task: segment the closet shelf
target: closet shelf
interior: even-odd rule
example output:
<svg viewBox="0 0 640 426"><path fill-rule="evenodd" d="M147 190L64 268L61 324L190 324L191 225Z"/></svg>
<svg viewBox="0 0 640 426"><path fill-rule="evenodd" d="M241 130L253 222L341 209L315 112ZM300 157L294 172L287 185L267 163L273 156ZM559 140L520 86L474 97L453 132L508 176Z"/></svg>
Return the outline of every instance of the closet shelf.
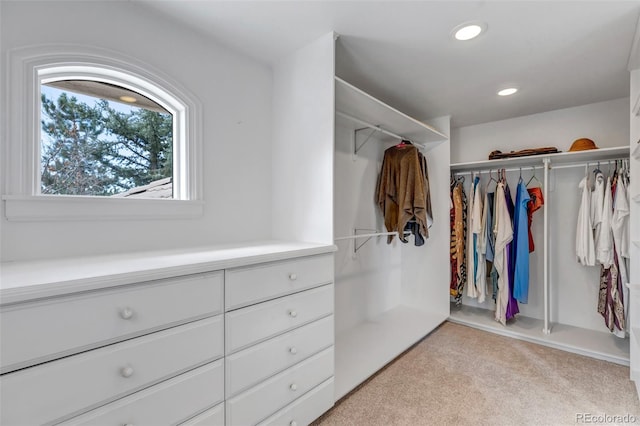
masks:
<svg viewBox="0 0 640 426"><path fill-rule="evenodd" d="M386 130L380 140L385 141L397 141L399 136L421 145L428 145L445 141L449 138L434 128L411 117L384 103L336 76L335 80L336 84L335 91L336 112L344 118L353 117L361 123L365 122L369 124L371 128L377 128ZM395 135L390 137L389 132Z"/></svg>
<svg viewBox="0 0 640 426"><path fill-rule="evenodd" d="M593 162L611 160L629 156L630 147L626 146L621 147L603 148L594 150L570 152L564 152L552 154L537 155L504 159L454 163L449 166L452 171L469 171L487 169L485 170L511 167L523 167L537 165L543 163L543 159L548 158L552 165L585 162Z"/></svg>
<svg viewBox="0 0 640 426"><path fill-rule="evenodd" d="M449 321L505 336L535 343L550 347L615 363L628 366L630 359L630 352L629 339L621 339L608 332L603 332L562 324L553 324L553 332L549 334L542 334L543 320L518 315L516 319L505 327L493 319L493 312L487 309L465 306L461 309L452 304Z"/></svg>

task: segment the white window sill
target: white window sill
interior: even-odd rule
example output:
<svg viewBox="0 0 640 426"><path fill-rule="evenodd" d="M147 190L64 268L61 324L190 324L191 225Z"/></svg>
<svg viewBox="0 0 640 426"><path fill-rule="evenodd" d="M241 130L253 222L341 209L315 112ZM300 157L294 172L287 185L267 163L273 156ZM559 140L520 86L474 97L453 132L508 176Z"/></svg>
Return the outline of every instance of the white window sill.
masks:
<svg viewBox="0 0 640 426"><path fill-rule="evenodd" d="M3 195L5 217L11 221L59 221L96 220L129 220L152 219L178 219L202 217L204 204L202 201L185 200L117 198L105 197L59 196L54 195L30 196L15 196Z"/></svg>

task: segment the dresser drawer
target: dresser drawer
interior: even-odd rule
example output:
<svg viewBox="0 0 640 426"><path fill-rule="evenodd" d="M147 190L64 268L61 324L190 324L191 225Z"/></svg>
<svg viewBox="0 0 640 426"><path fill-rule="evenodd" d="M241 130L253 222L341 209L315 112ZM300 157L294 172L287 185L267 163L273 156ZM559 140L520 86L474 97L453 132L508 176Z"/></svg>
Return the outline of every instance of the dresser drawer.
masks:
<svg viewBox="0 0 640 426"><path fill-rule="evenodd" d="M194 413L198 413L216 404L220 404L224 399L224 373L223 360L218 360L138 392L63 423L64 426L79 425L151 425L176 424L192 417Z"/></svg>
<svg viewBox="0 0 640 426"><path fill-rule="evenodd" d="M86 293L74 296L54 298L44 301L5 307L0 310L0 331L2 338L0 357L2 367L0 371L5 372L53 359L102 345L199 318L213 315L222 312L223 272L212 273L159 281Z"/></svg>
<svg viewBox="0 0 640 426"><path fill-rule="evenodd" d="M180 426L225 426L225 418L224 403L222 403L192 418L185 422L180 424Z"/></svg>
<svg viewBox="0 0 640 426"><path fill-rule="evenodd" d="M333 346L294 366L289 369L226 401L227 424L242 426L254 425L293 401L319 384L333 376L334 368L334 355Z"/></svg>
<svg viewBox="0 0 640 426"><path fill-rule="evenodd" d="M13 425L40 424L69 417L111 401L187 370L220 358L223 352L223 334L222 315L213 317L126 341L0 376L0 424Z"/></svg>
<svg viewBox="0 0 640 426"><path fill-rule="evenodd" d="M334 282L334 263L332 254L326 254L257 265L229 270L225 271L225 309L230 310L278 297L309 288Z"/></svg>
<svg viewBox="0 0 640 426"><path fill-rule="evenodd" d="M228 356L226 360L226 396L232 396L289 367L334 344L334 317L331 315L326 317Z"/></svg>
<svg viewBox="0 0 640 426"><path fill-rule="evenodd" d="M304 426L308 425L319 417L334 405L334 379L331 378L307 393L286 407L259 424L259 426L276 426L280 425L293 426Z"/></svg>
<svg viewBox="0 0 640 426"><path fill-rule="evenodd" d="M226 353L232 353L247 346L305 324L333 313L333 283L324 286L241 309L226 314L225 325Z"/></svg>

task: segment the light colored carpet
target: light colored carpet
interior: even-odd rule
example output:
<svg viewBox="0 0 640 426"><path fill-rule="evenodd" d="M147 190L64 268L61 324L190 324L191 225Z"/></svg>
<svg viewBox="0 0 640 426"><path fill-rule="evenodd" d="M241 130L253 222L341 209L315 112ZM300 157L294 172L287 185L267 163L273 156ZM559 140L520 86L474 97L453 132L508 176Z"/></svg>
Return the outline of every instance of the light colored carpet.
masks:
<svg viewBox="0 0 640 426"><path fill-rule="evenodd" d="M394 361L356 390L345 397L332 409L315 422L313 426L348 425L539 425L580 425L579 414L598 416L635 416L635 423L640 425L640 406L634 384L629 379L630 368L482 331L461 325L446 322L425 339ZM591 424L601 420L609 420L608 424L622 423L623 418L592 418Z"/></svg>

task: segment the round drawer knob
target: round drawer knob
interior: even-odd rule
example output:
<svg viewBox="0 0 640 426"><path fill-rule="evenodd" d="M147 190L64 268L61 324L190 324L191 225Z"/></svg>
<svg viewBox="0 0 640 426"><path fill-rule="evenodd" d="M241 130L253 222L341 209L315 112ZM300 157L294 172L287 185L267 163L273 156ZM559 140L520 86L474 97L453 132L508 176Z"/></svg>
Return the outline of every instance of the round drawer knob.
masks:
<svg viewBox="0 0 640 426"><path fill-rule="evenodd" d="M127 424L123 424L123 426L134 426L134 425L130 423L125 423Z"/></svg>
<svg viewBox="0 0 640 426"><path fill-rule="evenodd" d="M129 307L124 307L126 308L121 309L120 314L121 318L127 320L132 318L134 314L134 310Z"/></svg>
<svg viewBox="0 0 640 426"><path fill-rule="evenodd" d="M291 347L289 350L290 353L292 354L296 354L297 352L297 348L295 347Z"/></svg>
<svg viewBox="0 0 640 426"><path fill-rule="evenodd" d="M293 318L296 318L298 314L297 313L295 310L290 310L289 312L289 316Z"/></svg>
<svg viewBox="0 0 640 426"><path fill-rule="evenodd" d="M297 422L294 420L292 420L289 424L289 426L297 426Z"/></svg>
<svg viewBox="0 0 640 426"><path fill-rule="evenodd" d="M290 273L289 275L289 279L293 281L295 281L297 279L297 275L294 273Z"/></svg>
<svg viewBox="0 0 640 426"><path fill-rule="evenodd" d="M293 391L296 391L298 388L297 384L293 383L290 385L290 389Z"/></svg>
<svg viewBox="0 0 640 426"><path fill-rule="evenodd" d="M134 369L131 367L123 367L120 371L122 377L128 378L132 376L134 372Z"/></svg>

